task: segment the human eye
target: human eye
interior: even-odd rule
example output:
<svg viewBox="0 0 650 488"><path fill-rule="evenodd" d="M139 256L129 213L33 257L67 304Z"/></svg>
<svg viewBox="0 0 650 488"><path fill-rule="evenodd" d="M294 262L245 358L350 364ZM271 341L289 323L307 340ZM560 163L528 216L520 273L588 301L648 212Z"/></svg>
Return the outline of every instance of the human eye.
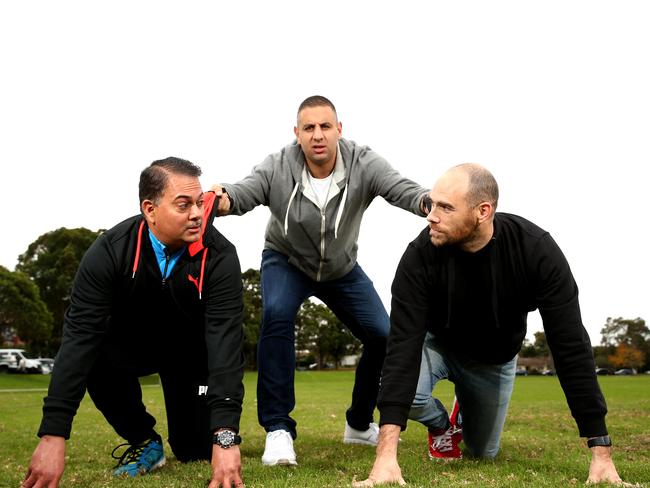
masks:
<svg viewBox="0 0 650 488"><path fill-rule="evenodd" d="M190 203L186 201L180 201L176 203L176 207L179 211L183 212L187 211L190 207Z"/></svg>

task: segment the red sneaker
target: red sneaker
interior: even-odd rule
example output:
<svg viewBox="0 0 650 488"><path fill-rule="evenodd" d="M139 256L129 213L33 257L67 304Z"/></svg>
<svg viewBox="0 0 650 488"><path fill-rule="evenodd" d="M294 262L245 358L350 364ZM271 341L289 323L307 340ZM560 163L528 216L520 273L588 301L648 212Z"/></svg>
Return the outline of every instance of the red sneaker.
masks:
<svg viewBox="0 0 650 488"><path fill-rule="evenodd" d="M456 428L458 430L462 431L462 427L460 426L459 417L459 402L458 402L456 397L455 396L453 402L452 407L452 411L449 419L452 426Z"/></svg>
<svg viewBox="0 0 650 488"><path fill-rule="evenodd" d="M452 425L447 430L441 429L428 432L428 454L431 459L453 460L462 458L462 453L459 447L459 444L462 439L462 431Z"/></svg>

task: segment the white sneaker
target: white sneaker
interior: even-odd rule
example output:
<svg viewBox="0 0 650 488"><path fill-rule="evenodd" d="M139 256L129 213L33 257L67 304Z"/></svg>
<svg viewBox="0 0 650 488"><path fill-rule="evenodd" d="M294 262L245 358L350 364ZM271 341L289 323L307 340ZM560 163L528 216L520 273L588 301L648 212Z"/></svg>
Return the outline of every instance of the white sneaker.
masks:
<svg viewBox="0 0 650 488"><path fill-rule="evenodd" d="M364 431L358 430L353 428L346 422L343 442L347 444L360 444L377 446L379 434L379 426L375 423L370 423L368 429Z"/></svg>
<svg viewBox="0 0 650 488"><path fill-rule="evenodd" d="M282 465L297 465L296 456L293 446L293 439L290 433L285 430L276 430L267 433L264 453L262 457L262 464L267 466Z"/></svg>

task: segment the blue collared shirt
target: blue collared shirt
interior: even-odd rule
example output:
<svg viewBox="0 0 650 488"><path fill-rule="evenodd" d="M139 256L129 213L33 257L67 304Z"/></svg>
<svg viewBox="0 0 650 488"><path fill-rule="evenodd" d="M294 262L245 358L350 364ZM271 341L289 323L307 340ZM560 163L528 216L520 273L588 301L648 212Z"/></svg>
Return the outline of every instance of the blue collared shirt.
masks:
<svg viewBox="0 0 650 488"><path fill-rule="evenodd" d="M150 229L148 229L149 235L163 279L168 278L175 265L187 247L184 247L169 255L167 248L164 244L157 239Z"/></svg>

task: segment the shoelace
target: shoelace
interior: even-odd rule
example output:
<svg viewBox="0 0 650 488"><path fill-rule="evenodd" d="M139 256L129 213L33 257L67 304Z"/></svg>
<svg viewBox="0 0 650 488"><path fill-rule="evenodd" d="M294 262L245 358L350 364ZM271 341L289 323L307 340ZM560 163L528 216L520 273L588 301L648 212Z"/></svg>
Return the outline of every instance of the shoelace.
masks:
<svg viewBox="0 0 650 488"><path fill-rule="evenodd" d="M144 450L148 443L148 441L138 445L132 445L128 443L124 443L117 446L112 450L111 456L115 459L119 459L115 467L116 468L120 466L138 462ZM116 451L125 446L129 446L124 452L121 456L116 456L115 453Z"/></svg>
<svg viewBox="0 0 650 488"><path fill-rule="evenodd" d="M432 444L434 449L438 451L443 452L449 451L453 449L452 436L454 432L451 427L442 434L437 436L434 436Z"/></svg>

